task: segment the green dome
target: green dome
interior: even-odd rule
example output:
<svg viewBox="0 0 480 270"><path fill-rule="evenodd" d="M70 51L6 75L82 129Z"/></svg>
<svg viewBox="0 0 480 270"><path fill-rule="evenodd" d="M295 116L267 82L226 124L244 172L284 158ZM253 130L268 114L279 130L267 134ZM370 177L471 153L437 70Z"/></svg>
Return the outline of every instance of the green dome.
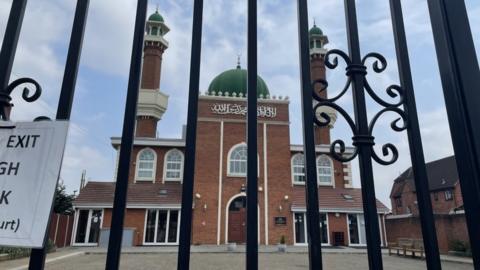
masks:
<svg viewBox="0 0 480 270"><path fill-rule="evenodd" d="M156 12L151 15L150 16L148 19L150 21L164 22L164 21L163 17L159 14L158 9Z"/></svg>
<svg viewBox="0 0 480 270"><path fill-rule="evenodd" d="M309 34L312 35L323 35L323 31L318 27L314 24L314 26L309 30Z"/></svg>
<svg viewBox="0 0 480 270"><path fill-rule="evenodd" d="M243 69L239 66L235 69L231 69L223 72L214 78L210 84L208 90L209 93L213 94L218 92L222 92L223 94L228 93L228 96L232 96L232 94L240 95L239 94L245 95L247 91L247 70ZM267 86L264 80L259 76L257 76L257 97L260 97L262 95L265 97L270 94Z"/></svg>

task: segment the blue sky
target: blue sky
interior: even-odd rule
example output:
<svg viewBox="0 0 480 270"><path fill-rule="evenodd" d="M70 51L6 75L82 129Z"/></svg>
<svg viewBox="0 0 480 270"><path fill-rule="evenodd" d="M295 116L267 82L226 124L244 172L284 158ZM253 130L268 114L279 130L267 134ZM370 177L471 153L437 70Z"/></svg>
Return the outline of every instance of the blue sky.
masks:
<svg viewBox="0 0 480 270"><path fill-rule="evenodd" d="M92 0L86 32L72 116L72 122L61 177L70 191L77 190L82 169L87 169L87 178L94 180L112 180L115 163L115 153L108 138L121 134L136 5L134 0ZM40 100L33 104L24 104L17 96L12 118L16 120L30 120L39 115L54 117L56 109L76 0L35 0L28 3L13 71L13 77L33 77L43 86L44 92ZM453 154L428 14L426 0L403 0L403 5L423 141L427 161ZM301 143L300 89L296 13L296 1L280 0L260 0L259 5L259 73L265 80L272 95L290 96L291 143ZM165 52L162 69L161 90L170 96L168 109L158 127L159 137L179 137L186 120L193 0L150 0L149 15L157 5L171 31L165 37L170 43L170 48ZM234 0L205 0L200 91L204 92L215 75L235 66L237 54L241 54L242 65L246 67L246 1ZM369 74L369 80L379 94L386 99L384 89L398 80L388 0L358 0L357 4L362 55L376 50L387 58L389 68L381 75ZM378 144L390 142L398 146L400 157L396 164L387 167L375 165L375 180L377 197L389 205L388 197L393 179L410 165L406 134L393 132L388 125L394 116L389 116L380 121L375 132ZM330 44L326 47L347 50L343 1L335 0L313 1L309 2L309 16L329 36ZM468 13L478 52L480 46L480 2L467 0ZM345 81L343 67L327 73L330 84L329 93L334 95ZM0 37L3 37L12 0L0 0ZM342 138L349 142L351 135L344 122L340 118L331 138ZM350 95L339 101L351 113L352 103ZM360 186L357 164L354 160L354 185ZM369 102L369 112L372 116L380 108Z"/></svg>

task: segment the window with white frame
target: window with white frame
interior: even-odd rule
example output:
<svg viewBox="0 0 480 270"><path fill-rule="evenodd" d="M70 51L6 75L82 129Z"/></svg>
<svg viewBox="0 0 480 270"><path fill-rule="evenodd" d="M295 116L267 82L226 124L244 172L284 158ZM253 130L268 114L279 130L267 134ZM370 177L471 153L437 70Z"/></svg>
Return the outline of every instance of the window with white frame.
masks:
<svg viewBox="0 0 480 270"><path fill-rule="evenodd" d="M165 157L164 166L164 180L167 181L181 181L182 179L183 161L184 160L182 152L176 149L173 149L166 153Z"/></svg>
<svg viewBox="0 0 480 270"><path fill-rule="evenodd" d="M159 245L178 244L179 230L180 220L180 210L156 209L146 209L146 219L145 228L144 243L147 245Z"/></svg>
<svg viewBox="0 0 480 270"><path fill-rule="evenodd" d="M230 152L228 159L229 159L228 164L228 175L233 176L246 176L247 170L247 147L245 144L242 144L234 146Z"/></svg>
<svg viewBox="0 0 480 270"><path fill-rule="evenodd" d="M325 155L322 155L318 157L317 162L317 171L318 181L320 185L333 185L333 165L332 161L329 157Z"/></svg>
<svg viewBox="0 0 480 270"><path fill-rule="evenodd" d="M151 149L148 148L143 150L138 154L137 163L137 171L136 180L150 181L154 181L155 177L156 161L156 156L155 152Z"/></svg>
<svg viewBox="0 0 480 270"><path fill-rule="evenodd" d="M305 172L304 155L302 154L295 154L292 158L291 162L292 170L292 180L294 184L304 184L305 182Z"/></svg>

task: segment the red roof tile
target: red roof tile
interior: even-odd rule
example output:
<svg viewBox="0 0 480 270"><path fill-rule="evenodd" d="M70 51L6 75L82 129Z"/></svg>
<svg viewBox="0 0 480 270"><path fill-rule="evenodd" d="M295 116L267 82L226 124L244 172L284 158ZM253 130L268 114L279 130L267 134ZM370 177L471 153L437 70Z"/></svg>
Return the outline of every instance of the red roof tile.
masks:
<svg viewBox="0 0 480 270"><path fill-rule="evenodd" d="M363 204L362 200L361 189L355 188L350 189L338 188L328 188L320 187L319 190L319 206L321 211L330 210L344 210L363 211ZM305 208L305 187L298 186L294 188L292 199L292 208ZM390 210L381 202L377 198L377 212L389 212ZM351 199L346 199L343 195L351 196Z"/></svg>
<svg viewBox="0 0 480 270"><path fill-rule="evenodd" d="M154 204L170 204L168 205L176 204L180 204L181 200L181 183L135 183L128 186L127 205ZM79 195L74 202L74 206L91 205L113 205L113 201L115 188L115 182L89 182L81 191Z"/></svg>

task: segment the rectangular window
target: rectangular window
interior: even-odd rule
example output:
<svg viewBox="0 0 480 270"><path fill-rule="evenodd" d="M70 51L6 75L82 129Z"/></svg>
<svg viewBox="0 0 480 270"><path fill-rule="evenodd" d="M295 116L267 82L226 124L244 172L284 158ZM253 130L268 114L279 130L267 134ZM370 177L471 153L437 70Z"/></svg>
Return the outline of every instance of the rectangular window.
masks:
<svg viewBox="0 0 480 270"><path fill-rule="evenodd" d="M301 212L303 213L294 213L295 239L295 244L307 244L308 242L306 235L307 235L306 214L306 213ZM327 244L329 243L328 238L328 229L327 214L325 213L320 213L320 222L321 238L322 244Z"/></svg>
<svg viewBox="0 0 480 270"><path fill-rule="evenodd" d="M445 199L446 201L453 200L453 194L452 190L446 190L445 193Z"/></svg>
<svg viewBox="0 0 480 270"><path fill-rule="evenodd" d="M396 207L402 207L402 202L401 197L397 197L395 200L396 204Z"/></svg>
<svg viewBox="0 0 480 270"><path fill-rule="evenodd" d="M436 192L434 192L434 200L437 201L438 201L438 193Z"/></svg>
<svg viewBox="0 0 480 270"><path fill-rule="evenodd" d="M180 215L178 210L164 210L148 209L146 215L146 219L147 219L145 231L145 236L144 243L154 245L157 244L178 244L178 233L179 219Z"/></svg>

